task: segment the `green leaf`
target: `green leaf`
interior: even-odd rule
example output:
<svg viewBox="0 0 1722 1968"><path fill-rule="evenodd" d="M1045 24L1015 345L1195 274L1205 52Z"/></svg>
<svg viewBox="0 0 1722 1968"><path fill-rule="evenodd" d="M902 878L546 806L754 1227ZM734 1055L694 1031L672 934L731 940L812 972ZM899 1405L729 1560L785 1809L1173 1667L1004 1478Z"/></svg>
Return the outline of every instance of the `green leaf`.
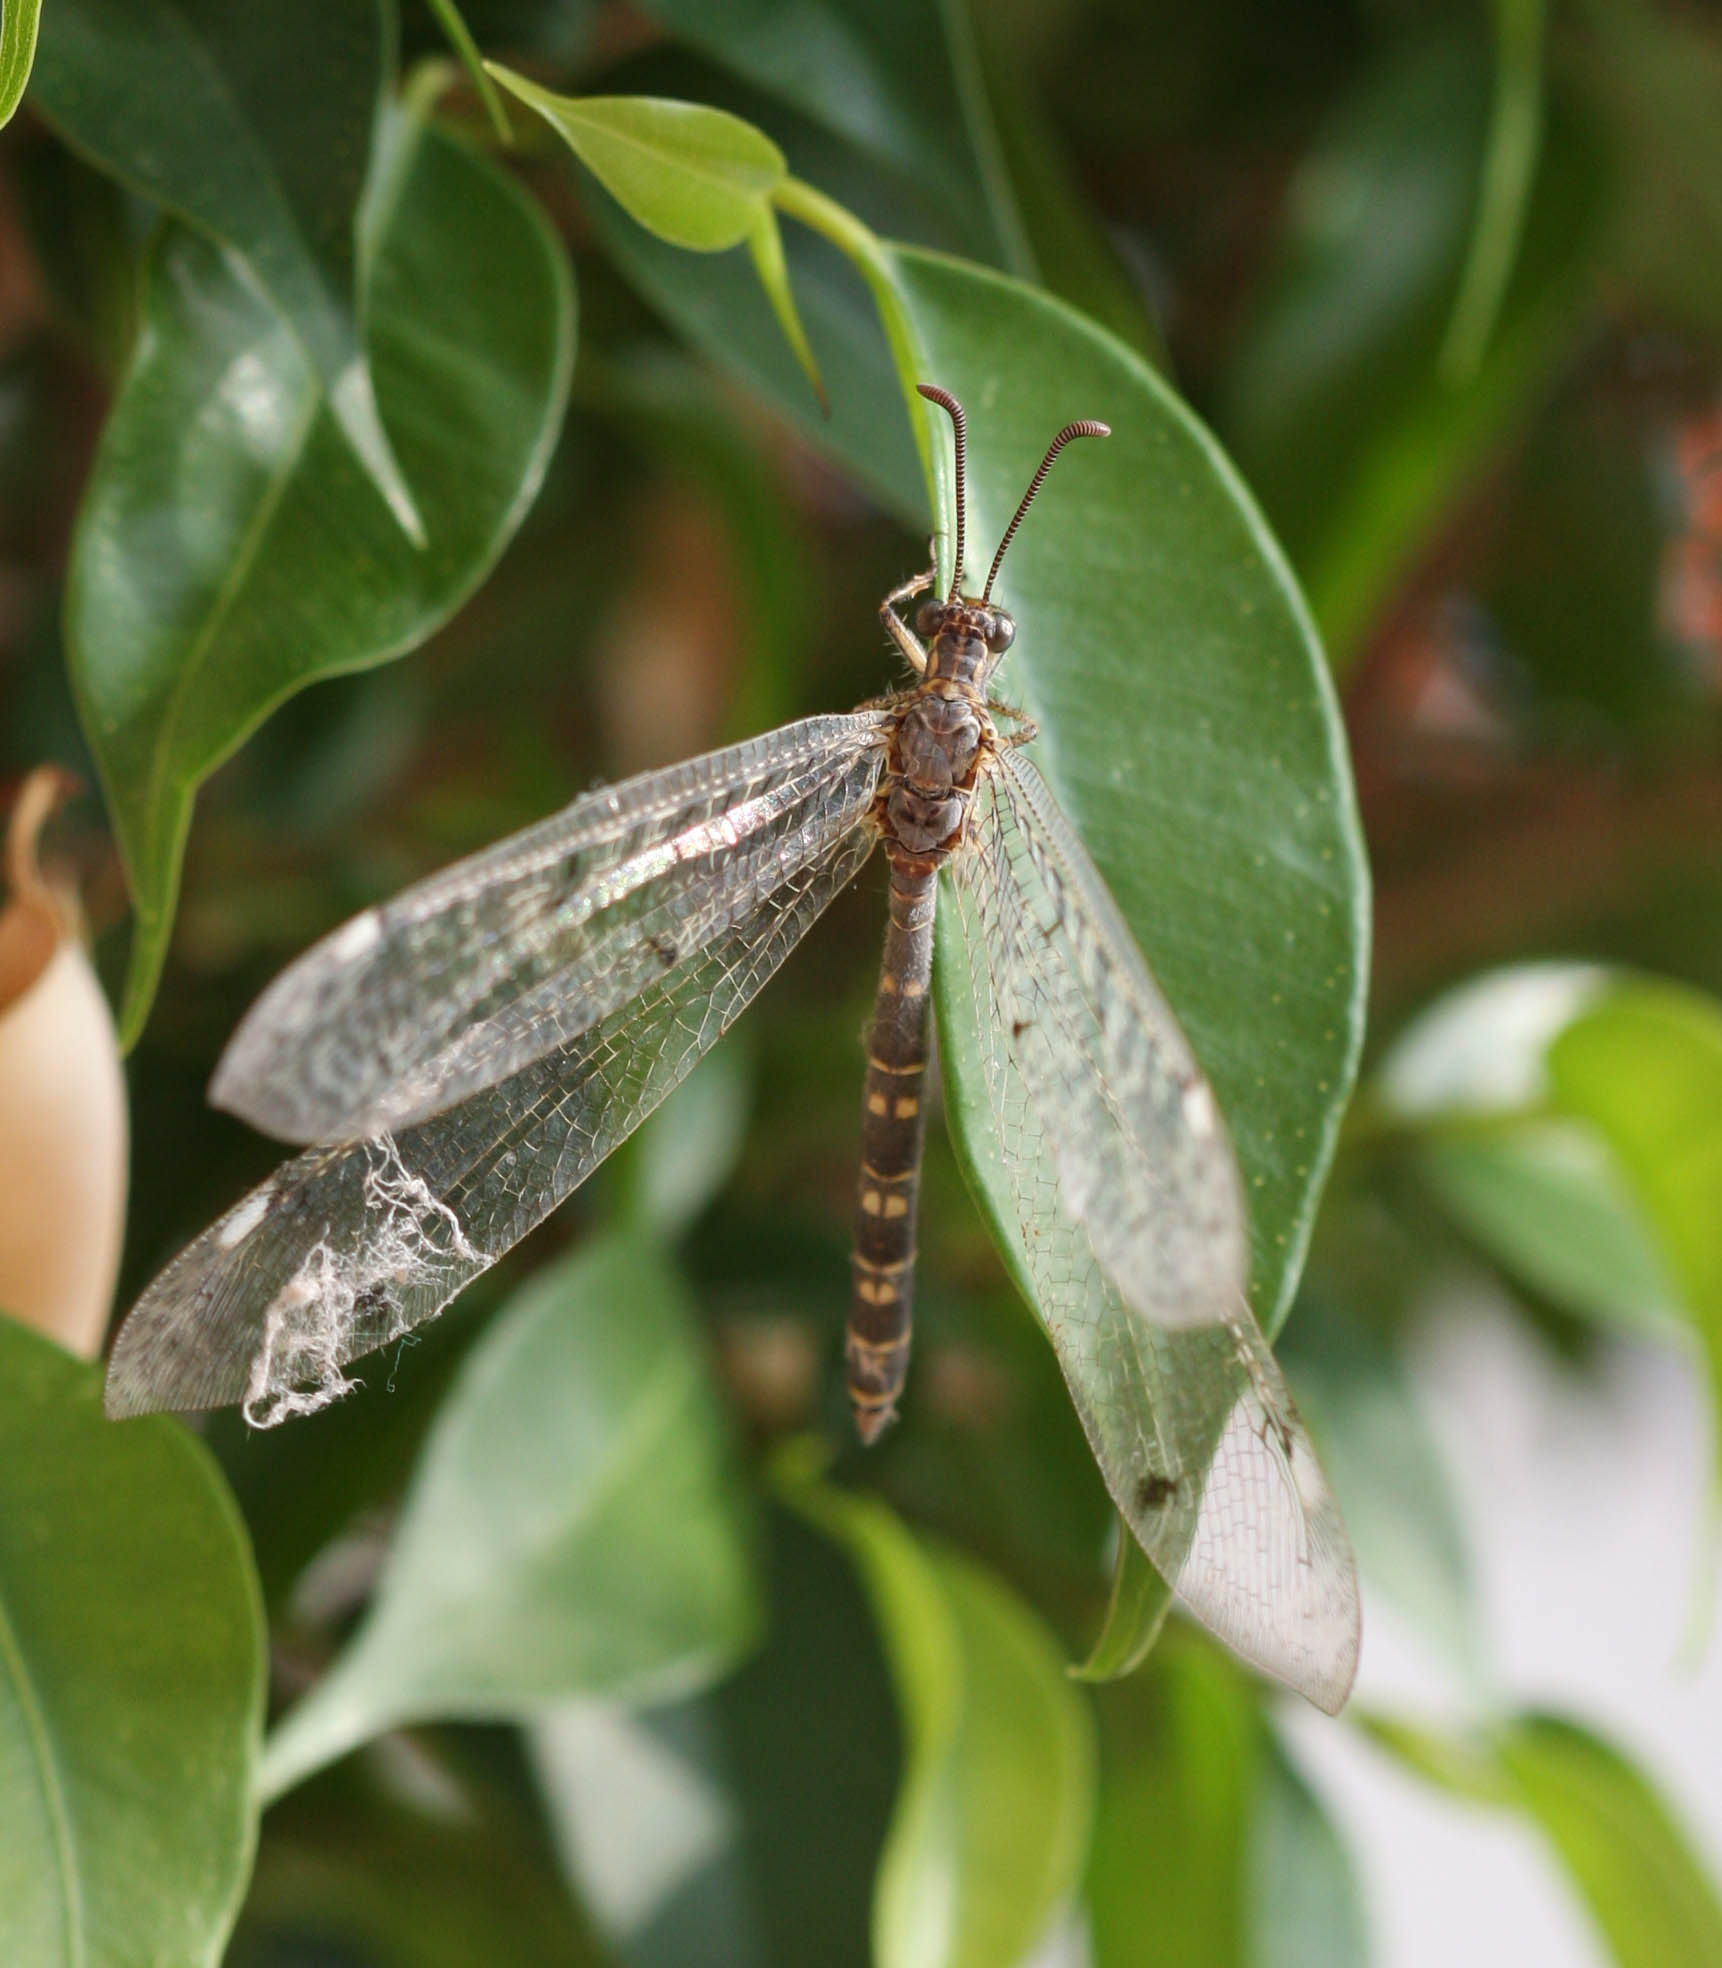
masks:
<svg viewBox="0 0 1722 1968"><path fill-rule="evenodd" d="M905 1772L881 1864L874 1905L874 1949L879 1968L1006 1968L1028 1952L1066 1901L1081 1871L1092 1805L1093 1751L1090 1718L1064 1673L1059 1649L1036 1617L996 1579L952 1550L918 1541L882 1503L837 1491L805 1489L789 1499L848 1548L862 1576L890 1661L905 1738Z"/></svg>
<svg viewBox="0 0 1722 1968"><path fill-rule="evenodd" d="M967 250L980 259L1032 278L1035 265L1013 199L964 7L930 0L719 0L648 0L643 11L719 63L845 138L880 168L911 180L951 215Z"/></svg>
<svg viewBox="0 0 1722 1968"><path fill-rule="evenodd" d="M338 426L408 539L422 546L421 488L397 460L379 412L379 389L368 363L368 258L357 217L362 199L384 190L372 156L373 133L393 57L378 5L316 0L287 9L225 6L214 0L55 0L42 36L31 98L73 145L101 167L240 255L281 313L328 397Z"/></svg>
<svg viewBox="0 0 1722 1968"><path fill-rule="evenodd" d="M1354 660L1381 607L1468 480L1534 404L1554 369L1586 331L1602 190L1587 140L1567 120L1551 115L1513 269L1483 358L1462 387L1441 378L1440 351L1476 213L1490 73L1483 43L1463 32L1409 36L1361 77L1303 166L1287 203L1294 223L1279 272L1241 338L1219 425L1285 541L1340 672Z"/></svg>
<svg viewBox="0 0 1722 1968"><path fill-rule="evenodd" d="M759 1623L746 1529L728 1462L723 1426L680 1283L644 1246L622 1238L596 1244L542 1272L501 1313L464 1364L425 1446L369 1613L347 1650L270 1738L260 1784L271 1797L373 1735L412 1719L523 1717L575 1695L661 1701L707 1683L747 1649Z"/></svg>
<svg viewBox="0 0 1722 1968"><path fill-rule="evenodd" d="M1153 1959L1212 1968L1242 1968L1250 1819L1266 1741L1260 1714L1244 1680L1228 1663L1206 1647L1167 1646L1148 1675L1111 1689L1102 1707L1101 1783L1087 1889L1094 1968L1140 1968L1146 1937L1152 1937Z"/></svg>
<svg viewBox="0 0 1722 1968"><path fill-rule="evenodd" d="M429 6L472 83L500 140L506 144L512 136L505 108L455 0L428 0Z"/></svg>
<svg viewBox="0 0 1722 1968"><path fill-rule="evenodd" d="M1611 220L1602 248L1608 269L1641 304L1682 324L1712 344L1722 333L1722 45L1713 14L1649 6L1642 0L1594 0L1581 10L1584 34L1569 36L1563 48L1563 70L1582 90L1610 142Z"/></svg>
<svg viewBox="0 0 1722 1968"><path fill-rule="evenodd" d="M1497 320L1521 238L1537 159L1543 112L1543 48L1546 19L1545 0L1493 0L1496 53L1494 93L1476 217L1466 262L1441 356L1442 371L1450 381L1463 383L1475 375Z"/></svg>
<svg viewBox="0 0 1722 1968"><path fill-rule="evenodd" d="M1713 1397L1722 1412L1722 1131L1722 1005L1694 989L1650 980L1627 981L1592 1005L1554 1040L1547 1058L1555 1097L1564 1111L1595 1126L1609 1146L1656 1237L1710 1363Z"/></svg>
<svg viewBox="0 0 1722 1968"><path fill-rule="evenodd" d="M264 1827L251 1891L222 1968L282 1968L289 1963L372 1963L388 1968L470 1968L485 1961L513 1968L597 1968L600 1958L526 1810L438 1764L420 1772L425 1789L435 1784L440 1808L426 1809L423 1797L348 1765L272 1808Z"/></svg>
<svg viewBox="0 0 1722 1968"><path fill-rule="evenodd" d="M0 128L11 120L22 98L29 79L35 54L41 0L10 0L0 13Z"/></svg>
<svg viewBox="0 0 1722 1968"><path fill-rule="evenodd" d="M212 1459L178 1423L157 1417L114 1427L101 1414L100 1371L0 1316L0 1957L36 1968L218 1962L244 1887L256 1828L250 1796L265 1685L262 1617L243 1529Z"/></svg>
<svg viewBox="0 0 1722 1968"><path fill-rule="evenodd" d="M607 196L589 203L596 232L626 277L694 348L714 360L791 423L884 507L917 531L927 527L925 483L909 418L903 414L889 350L859 274L828 241L791 226L784 241L789 278L832 406L829 422L817 416L798 363L774 326L774 315L750 261L740 255L694 261L635 226Z"/></svg>
<svg viewBox="0 0 1722 1968"><path fill-rule="evenodd" d="M1722 1963L1722 1904L1696 1853L1647 1778L1619 1752L1589 1732L1558 1718L1531 1716L1504 1730L1495 1746L1503 1768L1517 1787L1522 1808L1538 1822L1566 1867L1621 1968L1713 1968Z"/></svg>
<svg viewBox="0 0 1722 1968"><path fill-rule="evenodd" d="M620 1149L628 1171L627 1196L630 1214L653 1239L666 1244L682 1234L729 1179L743 1150L752 1092L745 1054L745 1040L732 1037L727 1044L714 1048Z"/></svg>
<svg viewBox="0 0 1722 1968"><path fill-rule="evenodd" d="M533 497L558 429L571 361L573 309L562 251L537 212L505 179L449 140L400 120L391 127L392 196L371 206L371 340L379 397L421 501L428 544L417 550L401 534L371 483L354 469L321 385L287 322L233 258L186 229L169 227L152 256L147 329L105 431L79 520L68 581L66 630L74 682L130 877L136 920L122 1026L128 1043L144 1022L167 945L195 788L285 698L316 678L375 665L418 644L452 612L488 571Z"/></svg>
<svg viewBox="0 0 1722 1968"><path fill-rule="evenodd" d="M1549 1840L1622 1968L1664 1968L1673 1962L1698 1968L1722 1964L1722 1909L1712 1882L1654 1786L1620 1752L1575 1724L1550 1716L1518 1716L1483 1740L1449 1736L1376 1717L1368 1724L1371 1736L1419 1775L1466 1801L1516 1809L1537 1823Z"/></svg>
<svg viewBox="0 0 1722 1968"><path fill-rule="evenodd" d="M1679 1312L1669 1268L1611 1150L1594 1131L1560 1120L1529 1120L1509 1130L1434 1135L1417 1152L1417 1170L1454 1220L1519 1283L1569 1312L1666 1337Z"/></svg>
<svg viewBox="0 0 1722 1968"><path fill-rule="evenodd" d="M772 307L784 337L813 386L823 413L829 416L829 398L797 309L777 217L768 207L748 237L747 244L762 287Z"/></svg>
<svg viewBox="0 0 1722 1968"><path fill-rule="evenodd" d="M1072 415L1104 417L1115 434L1063 456L1006 560L997 591L1019 626L997 688L1039 724L1036 759L1088 847L1215 1085L1242 1168L1254 1242L1253 1303L1271 1333L1289 1305L1358 1054L1367 963L1368 884L1342 733L1317 641L1270 535L1216 444L1146 363L1057 301L962 262L898 248L887 259L915 338L922 374L964 398L970 411L969 529L978 549L999 537L1050 436ZM991 1109L972 1040L960 1030L962 956L948 910L941 915L939 1005L951 1128L997 1224L1011 1227L1010 1204L993 1163Z"/></svg>
<svg viewBox="0 0 1722 1968"><path fill-rule="evenodd" d="M494 63L486 65L495 79L549 122L598 180L639 224L671 245L700 252L721 251L750 239L787 171L782 152L764 134L735 115L703 105L639 96L570 97L554 94Z"/></svg>
<svg viewBox="0 0 1722 1968"><path fill-rule="evenodd" d="M1323 1294L1301 1296L1285 1366L1331 1478L1359 1563L1370 1583L1391 1598L1470 1686L1481 1682L1483 1650L1476 1617L1471 1566L1460 1511L1437 1443L1396 1355L1367 1318L1344 1316Z"/></svg>
<svg viewBox="0 0 1722 1968"><path fill-rule="evenodd" d="M1095 1683L1131 1675L1148 1657L1160 1635L1172 1605L1173 1593L1121 1519L1111 1594L1103 1626L1088 1656L1069 1670L1074 1678Z"/></svg>
<svg viewBox="0 0 1722 1968"><path fill-rule="evenodd" d="M1326 1810L1271 1737L1262 1764L1247 1857L1244 1960L1253 1968L1367 1968L1372 1958L1359 1881L1351 1858Z"/></svg>

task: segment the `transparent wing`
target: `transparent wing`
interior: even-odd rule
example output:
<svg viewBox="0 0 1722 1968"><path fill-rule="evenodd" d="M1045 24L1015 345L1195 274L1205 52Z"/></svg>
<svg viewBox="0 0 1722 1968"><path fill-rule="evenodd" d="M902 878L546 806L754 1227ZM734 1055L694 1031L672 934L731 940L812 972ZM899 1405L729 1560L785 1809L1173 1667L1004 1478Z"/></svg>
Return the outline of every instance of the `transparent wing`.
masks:
<svg viewBox="0 0 1722 1968"><path fill-rule="evenodd" d="M754 909L764 892L820 859L869 809L882 762L882 716L866 712L806 720L724 750L587 794L555 816L418 884L329 934L276 979L246 1015L217 1067L210 1098L278 1139L302 1142L350 1141L408 1127L497 1083L594 1026Z"/></svg>
<svg viewBox="0 0 1722 1968"><path fill-rule="evenodd" d="M1343 1703L1356 1673L1360 1608L1350 1545L1301 1421L1265 1339L1246 1308L1247 1242L1236 1165L1206 1079L1087 855L1031 764L1007 751L978 786L967 845L948 866L967 948L974 1019L996 1131L996 1168L1021 1228L1021 1258L1095 1453L1117 1506L1188 1609L1239 1653L1332 1712Z"/></svg>
<svg viewBox="0 0 1722 1968"><path fill-rule="evenodd" d="M511 1076L412 1129L355 1143L314 1148L288 1163L194 1242L158 1276L131 1311L112 1352L105 1399L111 1416L243 1402L248 1419L260 1426L321 1407L352 1387L341 1367L428 1319L539 1222L664 1098L741 1012L832 898L853 878L876 843L872 827L858 824L620 1008Z"/></svg>

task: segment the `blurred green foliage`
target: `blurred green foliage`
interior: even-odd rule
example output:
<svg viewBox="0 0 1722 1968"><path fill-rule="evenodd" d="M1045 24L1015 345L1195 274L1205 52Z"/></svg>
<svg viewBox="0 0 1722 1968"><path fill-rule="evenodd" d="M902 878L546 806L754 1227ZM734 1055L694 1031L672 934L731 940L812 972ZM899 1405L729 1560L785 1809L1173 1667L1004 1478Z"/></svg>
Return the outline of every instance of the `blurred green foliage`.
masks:
<svg viewBox="0 0 1722 1968"><path fill-rule="evenodd" d="M351 910L608 779L883 687L877 599L922 557L931 458L901 409L902 333L1002 391L972 396L979 531L993 530L1045 419L1143 406L1144 452L1116 441L1102 513L1142 500L1161 545L1109 594L1082 585L1117 550L1076 500L1023 540L1024 690L1053 739L1053 773L1214 1070L1262 1201L1258 1306L1293 1305L1284 1350L1355 1538L1367 1586L1429 1641L1480 1705L1474 1733L1376 1718L1377 1743L1432 1784L1540 1827L1620 1962L1722 1959L1717 1893L1651 1782L1579 1719L1496 1712L1458 1515L1401 1360L1403 1330L1441 1278L1479 1268L1572 1354L1624 1327L1682 1347L1722 1385L1722 1009L1722 31L1708 14L1635 0L1222 0L890 0L477 0L460 11L477 52L561 96L671 96L746 119L756 166L696 255L646 233L517 99L508 150L434 7L46 0L36 74L0 146L0 770L55 756L111 789L65 825L109 978L131 971L134 1194L123 1299L275 1157L200 1100L222 1040L272 971ZM877 883L842 900L733 1041L541 1231L337 1410L272 1434L98 1422L92 1376L0 1327L0 1952L9 1960L414 1963L1011 1964L1044 1928L1085 1931L1094 1964L1367 1961L1366 1888L1247 1676L1178 1619L1135 1673L1090 1689L1062 1661L1131 1665L1166 1608L1127 1566L1107 1625L1115 1518L1043 1334L1024 1316L942 1132L928 1145L917 1372L903 1426L871 1457L848 1445L838 1380L860 1029L878 953ZM1322 1191L1358 1035L1362 879L1255 879L1262 841L1355 854L1349 783L1319 689L1276 699L1252 661L1304 679L1317 643L1226 456L1278 534L1340 683L1375 891L1371 1055ZM256 1575L266 1610L276 1738L258 1831ZM1186 743L1206 666L1234 686L1209 754ZM0 15L0 114L9 102L35 8ZM787 180L832 202L825 234L772 215ZM826 422L784 326L789 295L831 402ZM845 258L843 222L901 244Z"/></svg>

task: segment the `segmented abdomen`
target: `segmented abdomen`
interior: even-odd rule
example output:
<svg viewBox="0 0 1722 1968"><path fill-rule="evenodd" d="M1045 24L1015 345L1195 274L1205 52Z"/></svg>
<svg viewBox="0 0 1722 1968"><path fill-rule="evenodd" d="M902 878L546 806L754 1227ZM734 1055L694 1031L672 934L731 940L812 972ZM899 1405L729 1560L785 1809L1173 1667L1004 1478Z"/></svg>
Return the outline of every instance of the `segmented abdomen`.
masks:
<svg viewBox="0 0 1722 1968"><path fill-rule="evenodd" d="M905 1381L911 1336L916 1210L924 1122L922 1094L926 1057L928 992L931 976L937 877L931 870L908 872L893 866L880 986L869 1040L862 1132L862 1161L855 1217L852 1294L846 1345L848 1387L862 1441L871 1443L895 1416L895 1403Z"/></svg>

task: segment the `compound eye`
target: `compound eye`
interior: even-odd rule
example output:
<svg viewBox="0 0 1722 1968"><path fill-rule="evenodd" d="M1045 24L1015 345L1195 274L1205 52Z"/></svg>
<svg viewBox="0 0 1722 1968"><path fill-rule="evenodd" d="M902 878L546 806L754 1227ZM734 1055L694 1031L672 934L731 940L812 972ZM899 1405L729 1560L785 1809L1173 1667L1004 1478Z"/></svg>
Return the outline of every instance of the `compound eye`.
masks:
<svg viewBox="0 0 1722 1968"><path fill-rule="evenodd" d="M918 634L925 638L931 638L938 632L943 614L943 603L935 599L930 599L920 604L915 617L915 627Z"/></svg>
<svg viewBox="0 0 1722 1968"><path fill-rule="evenodd" d="M999 611L994 614L992 627L986 638L987 645L994 653L1001 654L1011 646L1015 638L1016 628L1014 620L1009 614Z"/></svg>

